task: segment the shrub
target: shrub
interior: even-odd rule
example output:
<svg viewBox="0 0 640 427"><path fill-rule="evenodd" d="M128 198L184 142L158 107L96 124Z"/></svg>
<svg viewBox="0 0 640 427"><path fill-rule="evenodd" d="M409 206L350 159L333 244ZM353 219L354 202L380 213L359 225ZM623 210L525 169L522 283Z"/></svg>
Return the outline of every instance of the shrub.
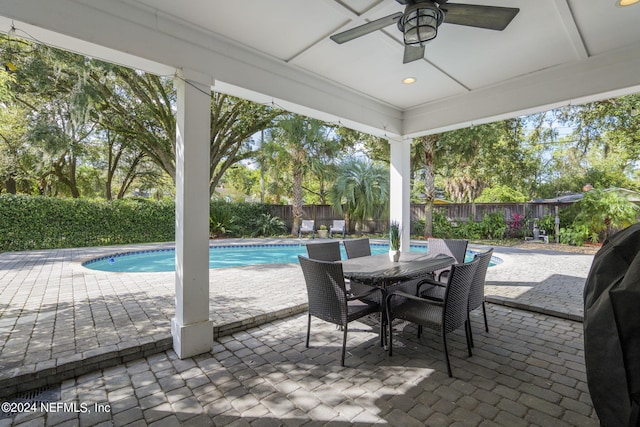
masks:
<svg viewBox="0 0 640 427"><path fill-rule="evenodd" d="M472 220L463 221L457 221L458 226L452 228L452 238L461 239L480 239L483 237L482 232L482 228L480 224Z"/></svg>
<svg viewBox="0 0 640 427"><path fill-rule="evenodd" d="M137 198L109 201L93 201L85 199L64 199L39 196L13 195L2 194L0 198L0 251L9 251L114 245L171 241L175 240L175 204L173 200L157 201ZM210 235L235 237L257 235L272 235L282 233L285 227L280 219L271 216L268 204L210 202Z"/></svg>
<svg viewBox="0 0 640 427"><path fill-rule="evenodd" d="M560 228L559 239L560 243L578 246L582 246L585 242L591 238L592 241L595 236L595 241L597 241L597 235L593 236L590 234L588 226L584 225L577 225L573 227Z"/></svg>
<svg viewBox="0 0 640 427"><path fill-rule="evenodd" d="M482 236L483 237L491 239L499 239L504 237L507 227L506 222L505 224L504 214L500 212L492 213L484 215L482 220L479 224L480 231Z"/></svg>
<svg viewBox="0 0 640 427"><path fill-rule="evenodd" d="M259 203L235 202L228 202L220 200L210 202L210 235L220 237L224 236L231 237L253 236L261 234L260 216L267 215L271 216L270 205Z"/></svg>
<svg viewBox="0 0 640 427"><path fill-rule="evenodd" d="M173 201L156 202L143 199L130 199L110 201L92 201L84 199L61 199L38 196L12 195L0 195L0 250L5 251L78 247L169 241L174 240L175 232L175 206Z"/></svg>
<svg viewBox="0 0 640 427"><path fill-rule="evenodd" d="M555 215L547 214L542 218L537 220L536 222L540 230L545 232L548 236L555 234Z"/></svg>
<svg viewBox="0 0 640 427"><path fill-rule="evenodd" d="M488 238L489 239L496 239L504 237L506 226L504 218L504 214L500 212L496 213L486 214L480 222L468 220L458 220L451 222L439 211L434 211L433 220L433 235L440 238L478 239ZM419 220L415 226L416 233L422 233L424 230L424 220Z"/></svg>
<svg viewBox="0 0 640 427"><path fill-rule="evenodd" d="M425 228L425 220L423 219L419 219L417 220L412 222L413 232L415 235L420 236L424 236Z"/></svg>
<svg viewBox="0 0 640 427"><path fill-rule="evenodd" d="M452 236L452 231L453 227L444 214L438 210L434 210L432 223L433 235L442 238L447 238Z"/></svg>
<svg viewBox="0 0 640 427"><path fill-rule="evenodd" d="M210 203L210 216L209 220L210 226L209 232L211 237L222 237L228 234L233 234L235 230L234 227L234 215L231 203L215 201Z"/></svg>
<svg viewBox="0 0 640 427"><path fill-rule="evenodd" d="M507 223L507 236L514 238L522 238L527 235L529 231L528 226L528 220L526 216L516 212L511 215L511 217Z"/></svg>
<svg viewBox="0 0 640 427"><path fill-rule="evenodd" d="M286 227L283 221L279 218L272 215L268 213L262 213L253 221L253 225L254 229L252 233L252 237L261 236L265 237L283 234L286 233Z"/></svg>
<svg viewBox="0 0 640 427"><path fill-rule="evenodd" d="M608 234L611 229L616 229L625 228L635 223L640 212L639 208L633 203L623 196L611 191L605 191L593 190L585 194L582 200L576 202L572 210L577 213L573 222L573 227L586 226L590 235L598 236L602 234L605 240Z"/></svg>

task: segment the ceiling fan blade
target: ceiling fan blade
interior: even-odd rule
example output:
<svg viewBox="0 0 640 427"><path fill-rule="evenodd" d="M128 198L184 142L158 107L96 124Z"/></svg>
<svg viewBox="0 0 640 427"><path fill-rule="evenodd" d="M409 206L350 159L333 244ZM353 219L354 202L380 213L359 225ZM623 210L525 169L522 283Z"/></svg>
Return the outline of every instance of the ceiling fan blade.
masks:
<svg viewBox="0 0 640 427"><path fill-rule="evenodd" d="M425 46L405 46L404 52L403 63L404 64L418 60L424 58Z"/></svg>
<svg viewBox="0 0 640 427"><path fill-rule="evenodd" d="M506 28L519 11L518 8L499 7L478 5L462 4L454 4L446 2L442 8L447 11L445 17L445 23L461 25L501 31Z"/></svg>
<svg viewBox="0 0 640 427"><path fill-rule="evenodd" d="M331 36L330 38L335 42L340 44L354 39L378 30L397 22L403 14L401 11L392 15L375 20L354 28L345 31Z"/></svg>

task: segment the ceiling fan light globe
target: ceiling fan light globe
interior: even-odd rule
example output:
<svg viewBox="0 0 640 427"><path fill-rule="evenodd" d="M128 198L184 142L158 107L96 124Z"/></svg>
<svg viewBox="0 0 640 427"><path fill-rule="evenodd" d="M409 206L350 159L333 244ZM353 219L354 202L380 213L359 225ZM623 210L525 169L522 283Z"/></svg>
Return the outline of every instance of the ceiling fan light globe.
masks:
<svg viewBox="0 0 640 427"><path fill-rule="evenodd" d="M421 45L433 39L437 36L437 30L439 25L443 22L444 14L440 9L430 4L418 3L407 8L404 14L398 23L399 29L403 32L405 45Z"/></svg>
<svg viewBox="0 0 640 427"><path fill-rule="evenodd" d="M404 35L405 44L410 45L418 44L422 44L427 42L433 39L437 36L437 29L429 27L421 26L423 27L418 27L407 30Z"/></svg>

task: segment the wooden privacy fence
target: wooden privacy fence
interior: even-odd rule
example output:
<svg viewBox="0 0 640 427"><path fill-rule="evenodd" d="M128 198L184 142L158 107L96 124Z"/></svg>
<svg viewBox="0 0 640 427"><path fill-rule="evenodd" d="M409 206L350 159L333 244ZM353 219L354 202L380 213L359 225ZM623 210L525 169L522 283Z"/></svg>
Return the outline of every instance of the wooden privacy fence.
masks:
<svg viewBox="0 0 640 427"><path fill-rule="evenodd" d="M450 220L473 220L477 222L482 220L485 215L489 214L503 212L505 220L510 220L515 213L532 218L542 218L548 214L555 215L555 209L556 205L561 210L573 204L571 203L527 203L492 203L458 204L436 205L434 208L443 214ZM415 218L423 218L426 205L422 204L411 205L412 213L412 220Z"/></svg>
<svg viewBox="0 0 640 427"><path fill-rule="evenodd" d="M510 220L515 213L532 218L542 218L548 214L555 215L555 206L562 210L573 203L526 203L487 203L465 204L440 204L434 205L434 209L446 216L451 221L481 221L486 214L502 212L506 221ZM303 210L303 219L313 219L317 228L321 225L329 226L334 219L345 219L340 215L336 214L330 205L304 205ZM271 205L272 215L281 218L290 230L293 222L292 205ZM387 226L387 220L373 219L365 222L363 230L372 233L381 233L385 231ZM425 217L426 204L411 204L410 211L410 216L412 224ZM354 232L354 224L347 223L348 232Z"/></svg>

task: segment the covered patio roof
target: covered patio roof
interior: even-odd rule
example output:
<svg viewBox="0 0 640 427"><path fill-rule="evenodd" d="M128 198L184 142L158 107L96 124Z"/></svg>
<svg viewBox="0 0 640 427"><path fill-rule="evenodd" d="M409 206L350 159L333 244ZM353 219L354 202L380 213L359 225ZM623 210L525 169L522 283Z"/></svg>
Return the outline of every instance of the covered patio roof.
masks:
<svg viewBox="0 0 640 427"><path fill-rule="evenodd" d="M427 45L424 58L403 65L403 42L395 24L343 44L335 44L329 36L403 10L402 1L384 0L181 0L5 0L0 3L0 31L17 30L15 35L156 74L174 76L177 91L176 180L176 311L171 325L175 352L182 358L210 351L214 342L210 317L208 257L209 191L210 88L390 139L391 151L390 177L391 184L390 217L401 225L409 223L410 138L561 106L640 91L640 4L622 7L613 0L465 0L467 4L515 7L520 11L502 32L446 23L440 27L437 38ZM408 250L409 227L403 227L402 250ZM415 84L402 84L405 77L414 77Z"/></svg>
<svg viewBox="0 0 640 427"><path fill-rule="evenodd" d="M330 40L328 36L403 10L403 6L394 0L274 0L270 1L170 0L11 0L0 3L0 31L8 32L14 24L20 36L29 36L42 42L158 74L171 75L183 67L210 76L216 90L283 107L289 110L396 140L514 116L559 106L640 91L640 34L640 4L622 7L615 1L577 0L464 0L466 4L516 7L520 11L502 32L443 23L436 39L427 44L424 59L404 65L402 37L395 24L340 45ZM401 83L406 76L417 79L412 85Z"/></svg>

